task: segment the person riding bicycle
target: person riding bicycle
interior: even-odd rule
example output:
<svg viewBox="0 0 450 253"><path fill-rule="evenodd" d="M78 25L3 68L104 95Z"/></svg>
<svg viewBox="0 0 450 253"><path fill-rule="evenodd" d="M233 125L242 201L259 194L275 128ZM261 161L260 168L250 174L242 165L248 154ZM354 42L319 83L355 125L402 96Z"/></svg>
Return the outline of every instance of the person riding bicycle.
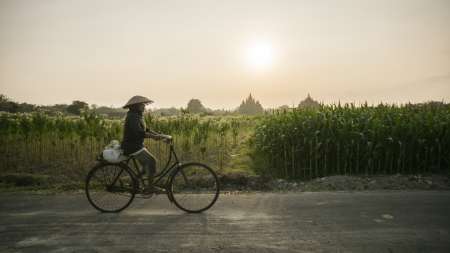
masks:
<svg viewBox="0 0 450 253"><path fill-rule="evenodd" d="M123 139L121 143L121 147L126 155L132 155L139 161L143 168L140 173L142 177L145 172L148 177L148 189L150 193L154 193L156 194L166 192L161 188L155 187L153 183L156 170L156 158L148 152L144 145L144 138L151 138L157 141L165 138L147 128L142 115L145 109L145 105L153 103L153 101L143 96L134 96L122 107L125 109L129 109L125 121Z"/></svg>

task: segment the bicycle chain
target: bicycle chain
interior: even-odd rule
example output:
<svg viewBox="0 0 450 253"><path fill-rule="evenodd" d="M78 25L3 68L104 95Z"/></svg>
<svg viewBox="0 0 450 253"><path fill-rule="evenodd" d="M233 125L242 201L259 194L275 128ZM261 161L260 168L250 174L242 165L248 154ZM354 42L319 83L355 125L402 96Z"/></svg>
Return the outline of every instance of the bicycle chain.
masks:
<svg viewBox="0 0 450 253"><path fill-rule="evenodd" d="M148 199L149 198L153 196L153 192L152 194L148 189L141 189L140 193L141 193L142 198Z"/></svg>

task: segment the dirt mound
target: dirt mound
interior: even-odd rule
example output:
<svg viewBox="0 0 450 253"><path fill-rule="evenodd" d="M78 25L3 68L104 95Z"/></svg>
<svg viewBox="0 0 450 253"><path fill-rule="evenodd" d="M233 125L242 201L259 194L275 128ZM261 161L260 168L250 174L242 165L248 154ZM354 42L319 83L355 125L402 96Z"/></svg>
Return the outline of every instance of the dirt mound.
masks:
<svg viewBox="0 0 450 253"><path fill-rule="evenodd" d="M253 175L235 174L219 175L222 191L227 191L234 192L238 191L242 192L253 191L319 191L369 191L392 190L450 190L450 183L447 177L439 175L431 175L427 176L415 175L383 175L366 177L342 175L319 178L313 180L297 182L289 182L282 179L271 179Z"/></svg>
<svg viewBox="0 0 450 253"><path fill-rule="evenodd" d="M450 185L447 177L439 175L422 176L420 175L402 175L398 174L396 175L385 175L366 177L337 176L333 176L325 178L321 178L310 181L305 187L304 183L302 189L305 189L309 187L316 189L339 190L354 190L358 191L365 190L450 190Z"/></svg>
<svg viewBox="0 0 450 253"><path fill-rule="evenodd" d="M265 184L271 179L263 177L249 174L230 173L230 174L219 175L219 180L221 187L221 191L256 191L266 190L270 189Z"/></svg>

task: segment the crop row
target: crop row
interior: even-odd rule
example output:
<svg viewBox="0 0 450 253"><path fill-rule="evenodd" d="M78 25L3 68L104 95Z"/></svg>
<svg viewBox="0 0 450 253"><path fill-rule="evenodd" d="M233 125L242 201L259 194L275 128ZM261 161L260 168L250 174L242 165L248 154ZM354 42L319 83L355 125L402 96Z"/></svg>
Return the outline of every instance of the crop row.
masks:
<svg viewBox="0 0 450 253"><path fill-rule="evenodd" d="M95 111L84 109L79 117L64 117L60 116L52 117L46 115L45 111L39 110L30 114L24 113L11 114L3 112L0 116L0 172L50 173L60 175L71 173L78 178L84 177L85 173L95 162L95 158L112 139L121 141L123 133L124 119L110 119L98 116ZM236 143L241 133L249 131L252 119L247 117L233 118L186 116L163 117L146 114L144 119L148 127L157 133L173 135L175 146L180 158L184 161L200 160L208 158L208 161L212 167L222 168L229 148ZM168 156L168 148L164 143L146 139L144 145L159 161L159 167L164 166Z"/></svg>
<svg viewBox="0 0 450 253"><path fill-rule="evenodd" d="M371 108L366 104L361 107L355 107L351 104L335 104L328 106L323 105L318 109L307 109L297 108L290 111L283 110L269 115L262 116L255 124L251 139L254 146L254 156L261 165L262 170L279 174L285 177L315 177L340 174L363 174L424 173L429 172L433 173L450 172L450 107L446 106L417 107L410 104L400 106L383 104Z"/></svg>

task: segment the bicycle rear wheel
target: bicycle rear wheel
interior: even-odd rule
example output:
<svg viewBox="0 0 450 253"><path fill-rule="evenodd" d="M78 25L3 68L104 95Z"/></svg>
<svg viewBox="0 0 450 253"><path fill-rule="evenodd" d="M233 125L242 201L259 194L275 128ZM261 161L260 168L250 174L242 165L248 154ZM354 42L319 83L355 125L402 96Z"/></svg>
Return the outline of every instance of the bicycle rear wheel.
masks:
<svg viewBox="0 0 450 253"><path fill-rule="evenodd" d="M89 201L97 210L104 212L118 212L123 210L129 206L135 197L135 179L132 172L124 165L115 163L106 163L95 167L91 170L86 179L86 194Z"/></svg>
<svg viewBox="0 0 450 253"><path fill-rule="evenodd" d="M181 166L174 174L170 182L170 187L169 187L171 196L176 206L187 212L199 213L208 209L215 203L218 198L220 189L218 178L212 169L203 164L197 163L188 163Z"/></svg>

